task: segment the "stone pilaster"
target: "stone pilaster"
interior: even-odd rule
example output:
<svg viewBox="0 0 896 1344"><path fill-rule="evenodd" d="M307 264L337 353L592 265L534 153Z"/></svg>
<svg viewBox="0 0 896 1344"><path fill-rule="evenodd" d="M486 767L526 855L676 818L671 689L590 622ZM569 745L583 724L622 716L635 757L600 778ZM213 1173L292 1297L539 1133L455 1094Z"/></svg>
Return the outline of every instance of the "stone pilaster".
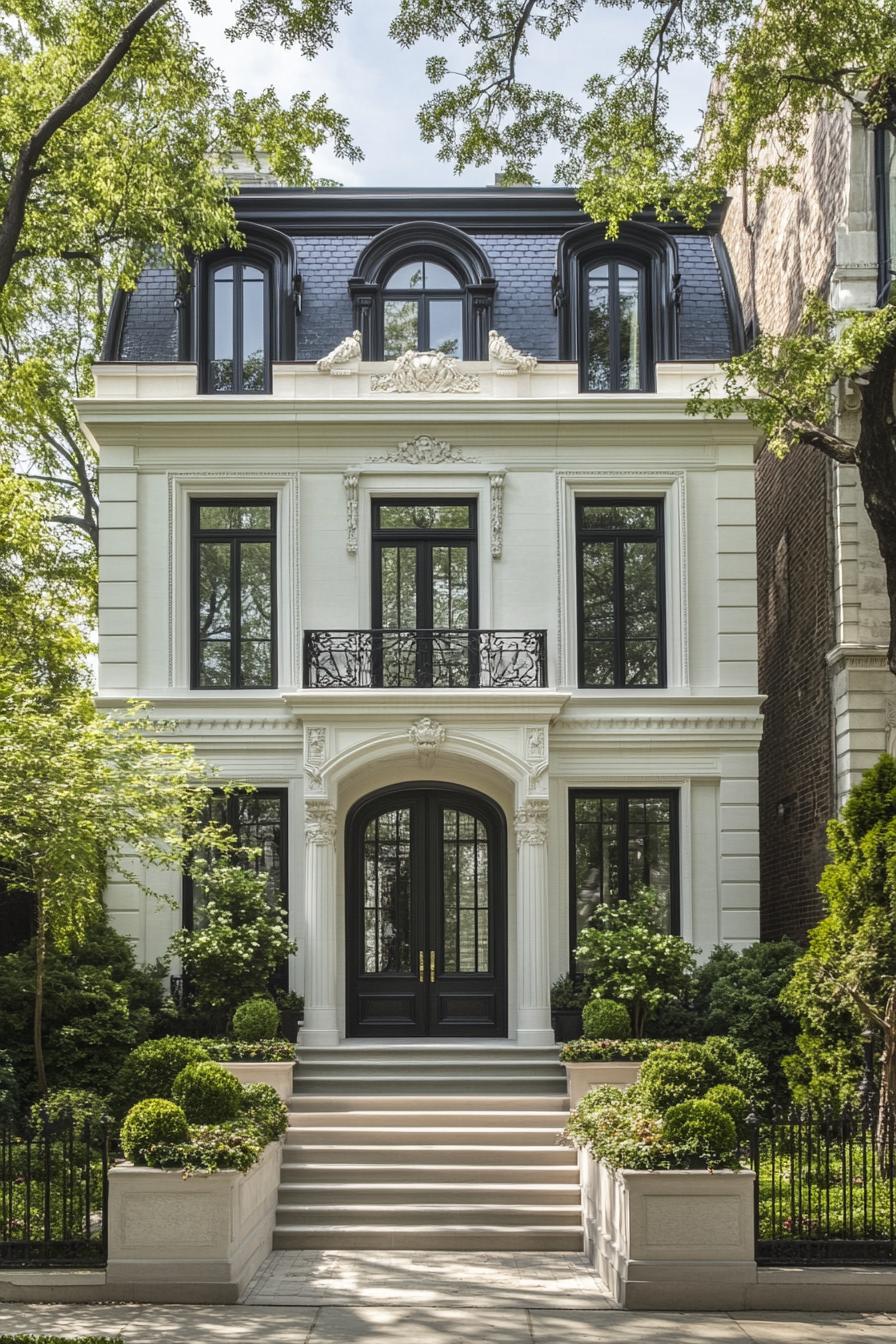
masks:
<svg viewBox="0 0 896 1344"><path fill-rule="evenodd" d="M548 803L546 799L530 798L515 812L515 825L518 849L517 884L518 1045L545 1046L554 1044L554 1034L551 1027L550 1006L548 879L547 835L548 831Z"/></svg>
<svg viewBox="0 0 896 1344"><path fill-rule="evenodd" d="M305 1016L299 1043L309 1046L327 1046L338 1044L337 991L337 910L335 841L337 828L335 806L324 800L307 799L305 805L305 920L304 943L305 979Z"/></svg>

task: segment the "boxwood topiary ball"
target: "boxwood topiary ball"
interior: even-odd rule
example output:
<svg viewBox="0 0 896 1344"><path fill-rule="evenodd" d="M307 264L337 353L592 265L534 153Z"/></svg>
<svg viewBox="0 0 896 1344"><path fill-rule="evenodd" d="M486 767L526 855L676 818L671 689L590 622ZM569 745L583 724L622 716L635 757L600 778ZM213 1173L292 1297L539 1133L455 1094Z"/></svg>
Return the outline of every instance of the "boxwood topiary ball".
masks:
<svg viewBox="0 0 896 1344"><path fill-rule="evenodd" d="M583 1008L583 1033L586 1038L594 1040L622 1040L631 1038L631 1026L629 1013L625 1006L615 1001L594 996Z"/></svg>
<svg viewBox="0 0 896 1344"><path fill-rule="evenodd" d="M147 1165L147 1152L153 1145L186 1143L189 1139L190 1133L186 1115L180 1106L169 1100L160 1098L149 1098L136 1103L127 1113L121 1129L121 1144L125 1157L136 1165Z"/></svg>
<svg viewBox="0 0 896 1344"><path fill-rule="evenodd" d="M191 1124L216 1124L235 1119L240 1112L243 1092L242 1084L222 1065L211 1060L187 1065L177 1076L172 1087L172 1098L183 1110Z"/></svg>
<svg viewBox="0 0 896 1344"><path fill-rule="evenodd" d="M257 995L239 1005L233 1015L233 1035L237 1040L253 1042L276 1037L279 1025L279 1011L273 1000L266 996Z"/></svg>
<svg viewBox="0 0 896 1344"><path fill-rule="evenodd" d="M719 1106L730 1115L735 1125L738 1135L744 1134L746 1127L746 1122L750 1107L747 1097L741 1089L733 1085L722 1083L710 1088L703 1099Z"/></svg>
<svg viewBox="0 0 896 1344"><path fill-rule="evenodd" d="M736 1137L734 1121L728 1112L712 1101L696 1099L682 1102L670 1108L663 1117L663 1137L671 1144L697 1159L712 1165L720 1165L729 1160L736 1146Z"/></svg>

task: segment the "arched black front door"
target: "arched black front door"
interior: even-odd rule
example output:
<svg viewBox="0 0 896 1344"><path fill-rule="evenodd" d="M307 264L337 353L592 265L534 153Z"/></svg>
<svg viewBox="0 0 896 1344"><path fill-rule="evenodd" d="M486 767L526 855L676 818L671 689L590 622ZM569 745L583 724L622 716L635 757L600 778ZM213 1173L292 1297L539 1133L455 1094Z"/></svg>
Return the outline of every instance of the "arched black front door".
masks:
<svg viewBox="0 0 896 1344"><path fill-rule="evenodd" d="M378 792L353 807L346 828L348 1035L506 1036L506 835L502 812L482 794L446 785L412 784Z"/></svg>

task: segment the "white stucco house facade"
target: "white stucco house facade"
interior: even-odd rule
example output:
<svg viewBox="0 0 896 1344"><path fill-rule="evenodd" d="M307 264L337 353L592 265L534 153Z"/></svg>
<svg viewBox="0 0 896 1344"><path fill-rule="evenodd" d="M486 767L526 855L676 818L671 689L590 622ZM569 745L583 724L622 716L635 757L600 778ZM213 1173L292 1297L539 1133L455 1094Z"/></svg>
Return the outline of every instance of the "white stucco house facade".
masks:
<svg viewBox="0 0 896 1344"><path fill-rule="evenodd" d="M290 987L305 995L304 1044L333 1046L344 1037L502 1037L530 1047L551 1044L550 983L570 968L575 931L594 900L622 899L642 881L661 891L672 926L705 952L720 941L742 946L759 936L757 755L761 724L756 665L754 432L746 422L688 418L687 389L742 344L738 304L716 220L701 232L639 220L610 243L564 190L388 192L254 187L236 200L247 249L197 260L189 287L156 269L117 301L93 397L79 403L81 422L100 453L100 706L111 711L138 697L222 772L257 789L227 816L259 850L299 948L288 969ZM196 916L196 896L173 877L159 877L172 904L156 903L123 882L108 886L109 915L146 961L165 955L173 931Z"/></svg>

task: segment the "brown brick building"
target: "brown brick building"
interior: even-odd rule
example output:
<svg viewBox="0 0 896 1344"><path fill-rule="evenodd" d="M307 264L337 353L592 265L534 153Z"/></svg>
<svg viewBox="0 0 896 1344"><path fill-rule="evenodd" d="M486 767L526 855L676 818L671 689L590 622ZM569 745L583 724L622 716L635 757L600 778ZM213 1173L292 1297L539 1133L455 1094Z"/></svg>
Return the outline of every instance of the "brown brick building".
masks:
<svg viewBox="0 0 896 1344"><path fill-rule="evenodd" d="M853 468L836 465L812 450L799 450L780 463L759 444L756 463L759 687L766 696L764 734L760 751L760 866L763 937L801 936L822 912L816 883L827 856L825 825L854 783L883 750L892 749L896 707L896 686L886 667L888 617L882 565ZM774 189L759 203L743 183L733 191L723 230L741 296L747 334L792 330L806 290L820 290L836 309L874 307L891 273L890 180L893 155L889 138L872 132L847 108L816 119L810 131L797 190ZM849 391L840 389L838 418L840 433L850 433Z"/></svg>

